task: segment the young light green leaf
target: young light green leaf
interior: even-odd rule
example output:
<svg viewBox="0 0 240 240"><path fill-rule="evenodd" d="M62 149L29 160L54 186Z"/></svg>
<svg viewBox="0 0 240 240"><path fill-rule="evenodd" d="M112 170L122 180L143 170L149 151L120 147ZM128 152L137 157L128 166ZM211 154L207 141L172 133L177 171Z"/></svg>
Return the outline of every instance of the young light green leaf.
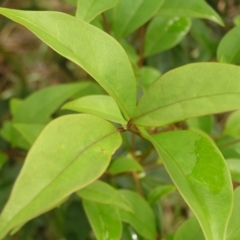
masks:
<svg viewBox="0 0 240 240"><path fill-rule="evenodd" d="M117 38L122 38L126 36L132 32L152 18L157 12L162 5L164 1L165 0L120 0L119 4L114 8L113 19L113 30L116 37Z"/></svg>
<svg viewBox="0 0 240 240"><path fill-rule="evenodd" d="M166 73L147 90L146 94L142 97L134 114L132 121L135 125L148 127L153 126L162 126L195 117L227 111L235 110L240 108L240 86L239 82L240 76L240 69L239 67L227 64L213 63L198 63L194 64L190 64L173 70Z"/></svg>
<svg viewBox="0 0 240 240"><path fill-rule="evenodd" d="M225 239L227 224L231 213L233 196L231 178L225 161L221 154L212 141L197 133L192 131L177 131L149 136L146 131L142 130L144 136L151 141L157 150L168 172L180 193L193 211L199 222L206 238L206 240L214 240Z"/></svg>
<svg viewBox="0 0 240 240"><path fill-rule="evenodd" d="M4 164L8 159L8 157L4 152L0 151L0 170Z"/></svg>
<svg viewBox="0 0 240 240"><path fill-rule="evenodd" d="M190 30L191 24L191 20L185 17L167 17L155 16L148 26L146 33L146 35L144 45L144 55L145 57L150 56L169 49L175 46L182 41L182 40L188 32Z"/></svg>
<svg viewBox="0 0 240 240"><path fill-rule="evenodd" d="M46 123L49 121L52 114L68 99L75 94L79 92L85 88L85 84L78 83L76 84L69 84L53 86L42 89L32 94L23 101L16 110L13 118L13 122L17 123L30 124L38 124Z"/></svg>
<svg viewBox="0 0 240 240"><path fill-rule="evenodd" d="M4 209L0 218L0 239L4 237L10 230L47 211L58 205L64 199L72 193L86 186L101 176L109 164L111 156L121 144L121 139L117 130L109 123L97 117L85 114L77 114L73 115L68 115L59 118L51 122L42 132L30 151L23 167L13 188L11 196Z"/></svg>
<svg viewBox="0 0 240 240"><path fill-rule="evenodd" d="M118 174L126 172L138 171L142 172L143 170L142 166L135 160L131 158L125 157L120 157L122 158L118 158L112 161L108 169L108 172L112 174Z"/></svg>
<svg viewBox="0 0 240 240"><path fill-rule="evenodd" d="M240 48L239 44L240 38L240 26L236 26L228 32L226 34L221 40L217 50L217 58L219 62L222 62L236 64L239 62L240 58Z"/></svg>
<svg viewBox="0 0 240 240"><path fill-rule="evenodd" d="M225 125L224 129L223 134L226 135L234 137L240 137L240 111L236 111L232 113L231 113L229 117L228 117L226 122Z"/></svg>
<svg viewBox="0 0 240 240"><path fill-rule="evenodd" d="M202 231L200 226L196 218L197 217L191 217L180 226L177 231L174 237L174 240L194 240L192 239L199 240L205 240L205 238Z"/></svg>
<svg viewBox="0 0 240 240"><path fill-rule="evenodd" d="M45 125L43 124L13 124L13 126L22 136L31 146L33 144L43 129L44 129Z"/></svg>
<svg viewBox="0 0 240 240"><path fill-rule="evenodd" d="M175 0L166 0L160 9L157 15L164 16L172 17L176 16L194 18L201 18L210 20L217 23L222 26L224 26L224 24L220 16L216 13L214 9L213 9L203 0L193 0L189 1Z"/></svg>
<svg viewBox="0 0 240 240"><path fill-rule="evenodd" d="M129 223L140 235L144 237L144 239L151 240L152 240L156 239L155 235L156 229L155 218L151 208L150 207L146 201L138 194L134 192L127 190L120 190L120 192L129 202L132 206L134 213L131 213L123 210L119 212L123 221Z"/></svg>
<svg viewBox="0 0 240 240"><path fill-rule="evenodd" d="M150 205L151 203L151 205L157 202L158 201L164 196L173 192L174 190L175 192L175 187L172 185L162 185L160 186L159 186L155 188L150 192L148 196L148 201Z"/></svg>
<svg viewBox="0 0 240 240"><path fill-rule="evenodd" d="M83 202L84 209L91 225L96 236L97 240L119 240L121 239L122 229L122 225L118 210L113 206L90 201L84 199Z"/></svg>
<svg viewBox="0 0 240 240"><path fill-rule="evenodd" d="M234 24L237 26L239 26L240 24L240 15L236 15L233 20Z"/></svg>
<svg viewBox="0 0 240 240"><path fill-rule="evenodd" d="M235 189L234 194L234 202L232 214L229 221L227 230L226 239L227 240L239 240L240 238L240 223L239 219L240 209L240 187L239 187Z"/></svg>
<svg viewBox="0 0 240 240"><path fill-rule="evenodd" d="M70 102L67 103L61 108L80 112L88 113L93 115L98 116L104 119L118 123L122 124L126 124L127 123L122 116L117 104L116 103L113 99L112 97L104 95L95 95L91 96L86 96Z"/></svg>
<svg viewBox="0 0 240 240"><path fill-rule="evenodd" d="M240 159L227 159L227 161L226 161L230 171L232 178L233 181L240 183Z"/></svg>
<svg viewBox="0 0 240 240"><path fill-rule="evenodd" d="M25 26L43 41L60 54L82 67L85 70L114 98L127 120L131 117L136 105L136 81L130 63L126 54L118 42L106 33L91 25L81 20L66 14L57 12L42 11L23 11L0 8L0 13L5 16ZM55 24L49 24L49 22L53 23Z"/></svg>
<svg viewBox="0 0 240 240"><path fill-rule="evenodd" d="M119 0L100 0L102 1L96 0L77 0L77 6L76 17L83 20L87 22L90 22L97 16L101 13L107 10L112 8L117 4Z"/></svg>
<svg viewBox="0 0 240 240"><path fill-rule="evenodd" d="M91 184L80 190L76 193L82 198L91 201L104 204L112 205L119 208L123 209L127 211L133 212L131 206L125 198L118 191L108 184L104 182L100 181L96 181Z"/></svg>

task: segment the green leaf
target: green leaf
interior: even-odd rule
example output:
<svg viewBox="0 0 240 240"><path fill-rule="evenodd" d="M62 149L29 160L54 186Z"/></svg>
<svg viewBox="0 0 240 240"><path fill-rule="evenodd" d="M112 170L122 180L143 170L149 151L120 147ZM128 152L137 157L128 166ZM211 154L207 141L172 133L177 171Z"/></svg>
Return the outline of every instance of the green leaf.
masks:
<svg viewBox="0 0 240 240"><path fill-rule="evenodd" d="M240 137L240 111L236 111L230 114L230 115L227 119L223 133L225 135L226 135L234 137Z"/></svg>
<svg viewBox="0 0 240 240"><path fill-rule="evenodd" d="M188 126L188 127L193 128L199 129L210 135L212 131L214 122L213 121L213 117L210 115L206 116L204 116L202 117L189 119L186 121Z"/></svg>
<svg viewBox="0 0 240 240"><path fill-rule="evenodd" d="M226 64L214 63L198 63L194 64L190 64L173 70L166 73L147 90L146 94L142 97L134 114L132 121L135 125L148 127L153 126L162 126L173 123L200 116L234 110L240 108L240 86L239 82L240 76L240 68L236 66Z"/></svg>
<svg viewBox="0 0 240 240"><path fill-rule="evenodd" d="M109 96L99 95L96 95L92 96L87 96L67 103L61 108L75 111L80 112L88 113L93 115L98 116L107 120L115 122L122 124L126 124L127 123L122 116L120 111L115 101Z"/></svg>
<svg viewBox="0 0 240 240"><path fill-rule="evenodd" d="M239 62L240 58L240 48L239 44L240 38L240 26L237 26L235 27L226 33L226 34L221 40L217 50L217 58L219 62L222 62L236 64Z"/></svg>
<svg viewBox="0 0 240 240"><path fill-rule="evenodd" d="M236 15L233 20L234 24L237 26L239 26L240 24L240 15Z"/></svg>
<svg viewBox="0 0 240 240"><path fill-rule="evenodd" d="M86 200L83 200L83 206L92 227L96 236L97 240L117 240L121 239L122 230L122 226L121 221L118 210L114 207L110 205L103 204L90 201Z"/></svg>
<svg viewBox="0 0 240 240"><path fill-rule="evenodd" d="M10 230L47 211L58 205L72 193L89 184L101 176L109 164L111 156L121 144L121 139L117 130L109 123L97 117L85 114L77 114L61 117L51 122L42 132L30 151L23 167L15 183L11 196L0 217L0 239L6 235Z"/></svg>
<svg viewBox="0 0 240 240"><path fill-rule="evenodd" d="M0 171L2 167L8 159L8 156L4 153L1 151L0 152Z"/></svg>
<svg viewBox="0 0 240 240"><path fill-rule="evenodd" d="M3 138L4 139L8 142L10 143L13 148L18 147L25 150L28 150L30 147L31 146L27 140L23 138L23 137L14 127L12 122L11 121L7 121L5 122L4 122L3 126L0 130L0 133Z"/></svg>
<svg viewBox="0 0 240 240"><path fill-rule="evenodd" d="M131 206L128 202L118 191L108 184L104 182L100 181L96 181L91 184L80 190L76 193L82 198L91 201L104 204L112 205L116 207L124 209L127 211L133 212Z"/></svg>
<svg viewBox="0 0 240 240"><path fill-rule="evenodd" d="M119 212L123 221L129 223L140 235L144 237L144 239L151 240L152 240L156 239L155 234L156 230L154 214L153 214L152 210L145 200L138 194L128 190L120 190L121 194L127 199L132 206L134 213L131 213L123 210Z"/></svg>
<svg viewBox="0 0 240 240"><path fill-rule="evenodd" d="M191 24L191 20L185 17L166 17L156 16L150 23L147 28L145 40L144 45L144 55L145 57L150 56L169 49L175 46L182 41L182 40L188 32L190 30Z"/></svg>
<svg viewBox="0 0 240 240"><path fill-rule="evenodd" d="M145 90L146 90L161 76L161 72L158 70L152 67L142 67L140 72L140 76L137 78L138 82L138 85L144 89Z"/></svg>
<svg viewBox="0 0 240 240"><path fill-rule="evenodd" d="M143 170L142 166L135 160L131 158L125 157L120 157L122 158L118 158L112 161L108 169L108 172L112 174L118 174L126 172L138 171L142 172Z"/></svg>
<svg viewBox="0 0 240 240"><path fill-rule="evenodd" d="M13 124L13 126L22 136L31 146L33 144L43 129L44 129L45 125L43 124Z"/></svg>
<svg viewBox="0 0 240 240"><path fill-rule="evenodd" d="M14 98L10 100L10 110L13 116L14 115L15 115L17 111L17 110L23 102L23 101L22 99Z"/></svg>
<svg viewBox="0 0 240 240"><path fill-rule="evenodd" d="M162 197L171 193L174 191L175 191L175 187L172 185L162 185L157 187L152 190L151 191L148 196L148 201L150 205L151 203L151 205L155 203L161 199Z"/></svg>
<svg viewBox="0 0 240 240"><path fill-rule="evenodd" d="M100 0L102 1L96 0L77 0L77 6L76 17L87 22L90 22L97 16L101 13L107 10L112 8L117 4L119 0Z"/></svg>
<svg viewBox="0 0 240 240"><path fill-rule="evenodd" d="M26 27L30 30L43 41L60 54L82 67L85 70L114 98L127 120L131 117L136 105L136 81L130 63L126 54L118 42L106 33L91 25L79 19L63 13L46 11L23 11L0 8L0 13L14 21L18 22ZM55 24L49 24L49 22L53 23Z"/></svg>
<svg viewBox="0 0 240 240"><path fill-rule="evenodd" d="M227 240L239 240L240 238L240 223L239 219L240 209L240 187L239 187L235 189L234 194L234 202L232 214L229 221L227 230L226 239Z"/></svg>
<svg viewBox="0 0 240 240"><path fill-rule="evenodd" d="M177 16L182 17L197 18L201 18L210 20L217 23L222 26L224 26L224 24L220 16L203 0L193 0L189 1L175 0L166 0L160 9L160 10L157 15L164 16L172 17Z"/></svg>
<svg viewBox="0 0 240 240"><path fill-rule="evenodd" d="M69 84L53 86L42 89L32 94L23 101L16 110L12 120L16 123L30 124L45 123L49 121L51 116L65 101L78 92L86 87L80 83L78 84Z"/></svg>
<svg viewBox="0 0 240 240"><path fill-rule="evenodd" d="M205 240L203 233L199 224L196 218L195 217L191 217L180 226L177 231L175 235L174 240Z"/></svg>
<svg viewBox="0 0 240 240"><path fill-rule="evenodd" d="M113 19L113 26L112 26L115 36L120 39L126 36L132 32L152 18L157 12L162 5L164 1L165 0L120 0L119 4L114 8Z"/></svg>
<svg viewBox="0 0 240 240"><path fill-rule="evenodd" d="M225 161L220 152L216 147L213 142L199 134L192 131L177 131L149 136L145 131L143 133L145 137L151 141L157 150L168 172L179 191L194 213L198 220L204 233L206 240L216 240L225 239L226 229L232 208L232 200L233 196L231 178Z"/></svg>
<svg viewBox="0 0 240 240"><path fill-rule="evenodd" d="M240 183L240 159L227 159L227 161L226 161L230 171L231 175L233 181Z"/></svg>

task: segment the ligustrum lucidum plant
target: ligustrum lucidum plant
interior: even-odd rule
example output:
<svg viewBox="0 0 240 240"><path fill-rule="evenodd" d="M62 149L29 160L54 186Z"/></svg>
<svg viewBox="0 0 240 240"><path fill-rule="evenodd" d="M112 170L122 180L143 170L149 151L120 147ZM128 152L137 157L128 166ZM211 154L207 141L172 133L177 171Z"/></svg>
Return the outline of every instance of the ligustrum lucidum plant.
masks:
<svg viewBox="0 0 240 240"><path fill-rule="evenodd" d="M162 76L157 68L150 67L152 56L172 48L181 43L188 33L196 37L199 31L208 38L204 21L195 19L204 19L223 26L221 18L205 1L195 0L187 1L173 0L78 0L75 16L59 12L47 11L29 11L0 8L0 14L26 27L39 38L58 53L81 67L105 90L98 94L80 95L88 86L90 90L93 82L82 82L55 86L42 89L23 100L12 100L12 120L6 123L1 130L1 135L15 147L30 149L0 217L0 239L18 232L30 220L52 209L64 206L74 194L82 205L95 237L99 240L136 239L164 239L227 240L240 239L240 188L233 189L232 181L239 181L239 158L230 159L221 147L228 146L227 138L211 139L211 132L219 129L212 130L213 114L240 109L240 67L232 65L239 61L239 25L224 36L217 49L217 58L219 62L207 62L211 57L211 48L201 60L206 62L190 63L167 71ZM188 216L192 216L179 227L177 231L165 237L160 225L164 223L164 217L159 220L159 210L156 210L158 199L177 190L190 208ZM236 111L231 116L225 126L223 136L228 136L229 141L235 141L238 137L240 114ZM155 179L145 168L150 163L161 167ZM66 111L52 121L51 116L60 107ZM88 231L86 239L93 239ZM162 62L167 61L167 56Z"/></svg>

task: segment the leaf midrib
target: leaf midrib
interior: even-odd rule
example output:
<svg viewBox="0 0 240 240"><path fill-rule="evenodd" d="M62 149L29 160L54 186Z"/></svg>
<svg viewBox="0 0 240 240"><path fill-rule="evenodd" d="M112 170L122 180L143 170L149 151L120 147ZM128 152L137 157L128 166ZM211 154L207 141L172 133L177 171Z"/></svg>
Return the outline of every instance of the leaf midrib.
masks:
<svg viewBox="0 0 240 240"><path fill-rule="evenodd" d="M133 117L133 121L143 117L156 111L158 111L162 109L166 108L173 105L190 101L198 99L209 98L217 96L226 95L236 95L240 94L240 91L239 93L237 92L231 92L229 93L223 93L207 95L203 96L195 97L190 98L179 101L178 101L171 103L170 103L166 105L160 106L154 109L148 111L136 117ZM138 111L138 108L137 109Z"/></svg>

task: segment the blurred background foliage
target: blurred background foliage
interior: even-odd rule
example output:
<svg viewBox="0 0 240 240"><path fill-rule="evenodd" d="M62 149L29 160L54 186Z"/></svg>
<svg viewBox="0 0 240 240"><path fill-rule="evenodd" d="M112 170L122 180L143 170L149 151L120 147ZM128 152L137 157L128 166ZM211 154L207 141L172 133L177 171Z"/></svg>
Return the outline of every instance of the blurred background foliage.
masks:
<svg viewBox="0 0 240 240"><path fill-rule="evenodd" d="M34 92L45 87L66 83L82 81L94 82L89 75L68 60L60 56L35 37L32 33L23 27L5 18L0 15L0 127L2 128L7 121L11 119L11 99L22 99ZM234 18L240 14L240 0L208 0L207 2L220 14L226 26L223 28L212 22L205 20L193 20L191 29L181 43L167 51L146 58L142 64L156 68L163 73L169 70L189 63L205 61L216 61L216 51L220 40L234 25ZM95 239L78 197L73 196L60 207L49 212L29 222L15 235L5 239L22 240L74 240ZM239 136L240 125L230 123L238 120L239 112L229 118L230 113L190 120L186 123L188 126L201 129L213 137L227 159L236 159L240 159L240 145ZM0 171L0 211L9 197L10 191L27 153L26 149L14 146L6 140L1 131L0 140L0 167L4 165ZM158 230L165 239L172 239L173 234L182 221L191 215L187 206L177 192L173 192L152 207L158 221ZM136 145L134 150L148 153L143 163L145 170L141 183L144 191L148 191L160 183L172 183L159 161L155 152L151 152L151 146L143 140L136 138ZM74 14L76 9L76 0L0 0L0 6L2 7L26 10L46 10L59 11ZM120 175L114 178L107 175L105 180L116 186L133 189L135 188L131 175ZM142 239L126 224L124 228L123 239ZM129 36L129 42L138 50L141 33L140 29ZM133 150L130 145L128 134L122 135L125 140L123 151ZM85 94L92 94L103 91L97 87L88 89ZM138 67L134 65L137 78L139 74ZM234 168L233 160L228 164ZM59 111L55 116L65 113ZM235 185L239 181L236 176ZM233 124L237 127L232 130ZM226 129L226 124L231 126Z"/></svg>

